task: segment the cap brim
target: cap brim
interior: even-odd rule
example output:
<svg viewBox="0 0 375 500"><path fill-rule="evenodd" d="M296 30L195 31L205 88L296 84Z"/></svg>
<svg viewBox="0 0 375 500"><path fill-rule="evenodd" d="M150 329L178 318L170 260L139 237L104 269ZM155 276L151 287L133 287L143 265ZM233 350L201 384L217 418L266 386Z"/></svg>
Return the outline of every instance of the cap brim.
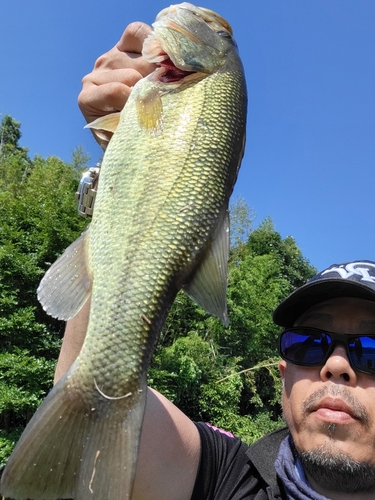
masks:
<svg viewBox="0 0 375 500"><path fill-rule="evenodd" d="M347 297L360 298L368 300L375 301L375 291L373 291L367 286L357 282L340 279L328 278L330 279L320 279L315 282L308 283L298 289L286 298L276 309L273 315L273 319L276 324L285 327L289 327L293 325L298 318L306 311L314 305L332 298L341 297Z"/></svg>

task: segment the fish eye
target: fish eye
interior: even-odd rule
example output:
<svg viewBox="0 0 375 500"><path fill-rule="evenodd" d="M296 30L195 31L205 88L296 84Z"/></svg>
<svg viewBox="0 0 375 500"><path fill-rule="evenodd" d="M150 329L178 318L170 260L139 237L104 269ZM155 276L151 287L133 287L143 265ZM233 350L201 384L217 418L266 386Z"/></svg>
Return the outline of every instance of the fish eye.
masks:
<svg viewBox="0 0 375 500"><path fill-rule="evenodd" d="M221 36L230 40L232 39L232 35L227 31L225 30L217 30L216 33Z"/></svg>
<svg viewBox="0 0 375 500"><path fill-rule="evenodd" d="M217 30L216 33L220 36L224 38L228 41L235 47L237 47L237 45L233 37L232 37L231 33L226 30Z"/></svg>

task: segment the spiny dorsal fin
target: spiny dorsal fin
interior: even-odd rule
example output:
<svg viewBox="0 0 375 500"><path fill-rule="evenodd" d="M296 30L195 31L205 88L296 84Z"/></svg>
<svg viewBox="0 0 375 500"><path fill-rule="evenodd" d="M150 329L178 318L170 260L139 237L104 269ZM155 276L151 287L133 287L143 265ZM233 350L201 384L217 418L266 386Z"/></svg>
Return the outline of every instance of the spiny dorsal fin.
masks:
<svg viewBox="0 0 375 500"><path fill-rule="evenodd" d="M209 313L219 318L225 326L229 325L227 310L226 292L227 288L227 273L230 241L229 236L229 214L226 209L217 226L204 259L195 273L192 280L182 288L194 301Z"/></svg>
<svg viewBox="0 0 375 500"><path fill-rule="evenodd" d="M81 236L70 245L60 257L48 270L44 276L38 288L38 298L44 310L52 316L64 320L68 320L77 314L91 294L91 288L92 284L89 271L87 265L87 251L88 229Z"/></svg>

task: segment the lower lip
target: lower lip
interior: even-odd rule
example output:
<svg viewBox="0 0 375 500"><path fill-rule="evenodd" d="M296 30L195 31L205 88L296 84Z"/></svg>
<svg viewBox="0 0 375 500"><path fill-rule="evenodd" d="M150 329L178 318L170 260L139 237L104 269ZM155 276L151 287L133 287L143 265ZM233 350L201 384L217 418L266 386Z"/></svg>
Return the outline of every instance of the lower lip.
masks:
<svg viewBox="0 0 375 500"><path fill-rule="evenodd" d="M332 423L341 424L349 424L357 421L349 414L343 411L335 410L323 407L318 409L315 413L318 418L324 421Z"/></svg>

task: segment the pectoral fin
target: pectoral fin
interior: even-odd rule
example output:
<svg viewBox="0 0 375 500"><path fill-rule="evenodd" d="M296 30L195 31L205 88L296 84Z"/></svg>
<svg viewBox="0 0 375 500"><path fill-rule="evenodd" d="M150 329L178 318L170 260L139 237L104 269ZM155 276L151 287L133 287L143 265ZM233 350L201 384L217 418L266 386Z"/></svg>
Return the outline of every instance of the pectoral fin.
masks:
<svg viewBox="0 0 375 500"><path fill-rule="evenodd" d="M87 264L88 260L87 255L88 229L79 238L68 247L62 255L48 270L44 276L38 288L38 298L44 310L52 316L64 320L68 320L77 314L91 294L91 281L89 270Z"/></svg>
<svg viewBox="0 0 375 500"><path fill-rule="evenodd" d="M230 241L229 236L229 215L227 209L222 216L213 237L204 259L195 273L192 280L182 288L194 301L209 313L219 318L225 326L229 325L227 310L226 292L227 288L227 273Z"/></svg>
<svg viewBox="0 0 375 500"><path fill-rule="evenodd" d="M102 130L114 133L119 123L120 119L121 112L115 112L102 117L98 118L92 122L87 124L84 128L88 128L96 130Z"/></svg>
<svg viewBox="0 0 375 500"><path fill-rule="evenodd" d="M162 122L163 108L160 91L156 89L146 91L145 95L139 94L136 100L136 106L139 125L155 134L161 133L162 127Z"/></svg>

